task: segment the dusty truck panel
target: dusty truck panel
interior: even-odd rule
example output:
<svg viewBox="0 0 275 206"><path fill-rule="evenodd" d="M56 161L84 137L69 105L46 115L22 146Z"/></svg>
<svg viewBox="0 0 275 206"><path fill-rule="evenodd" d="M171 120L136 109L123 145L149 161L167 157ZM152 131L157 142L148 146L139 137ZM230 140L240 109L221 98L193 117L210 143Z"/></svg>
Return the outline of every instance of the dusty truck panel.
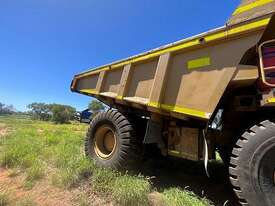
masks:
<svg viewBox="0 0 275 206"><path fill-rule="evenodd" d="M230 81L235 73L242 56L248 48L252 47L256 41L260 39L260 32L248 36L244 36L242 39L234 40L228 40L218 44L203 48L178 54L173 57L170 68L169 68L167 85L164 100L164 105L175 105L181 109L187 108L194 110L194 113L201 111L205 113L204 117L209 118L214 111L216 106ZM200 61L200 58L208 58L210 61L203 65L198 65L198 68L188 69L188 63L191 61ZM230 53L229 51L235 51Z"/></svg>
<svg viewBox="0 0 275 206"><path fill-rule="evenodd" d="M92 120L85 139L85 151L87 156L93 158L98 165L118 169L128 169L135 168L140 164L140 160L161 155L178 157L194 161L204 161L206 174L208 174L208 160L216 158L217 151L228 169L232 185L241 205L270 206L275 206L275 138L275 22L275 0L244 0L232 15L225 26L196 36L173 43L135 56L83 72L75 76L71 85L71 90L86 95L92 96L109 105L111 109L97 114Z"/></svg>
<svg viewBox="0 0 275 206"><path fill-rule="evenodd" d="M105 78L105 82L103 83L102 90L98 89L97 91L102 91L103 95L105 94L107 96L112 94L116 96L119 90L120 82L123 70L122 69L119 69L110 71L107 72L105 71L100 74L106 73L105 74L103 78Z"/></svg>
<svg viewBox="0 0 275 206"><path fill-rule="evenodd" d="M159 112L163 111L172 116L178 116L179 115L205 119L210 119L223 93L236 72L240 61L246 51L256 45L259 41L263 33L266 26L270 20L270 16L247 22L243 24L232 27L225 27L158 49L118 62L90 71L77 75L72 86L72 90L78 92L93 96L102 96L130 103L136 103L131 106L145 106L145 109L152 110ZM100 90L96 89L95 81L97 80L100 73L104 79L101 83ZM165 69L161 60L164 55L170 55ZM156 76L158 69L160 74L165 70L165 76L161 77ZM161 87L161 95L153 96L157 93L160 93ZM87 85L89 81L91 81L89 88ZM157 81L160 77L162 81Z"/></svg>

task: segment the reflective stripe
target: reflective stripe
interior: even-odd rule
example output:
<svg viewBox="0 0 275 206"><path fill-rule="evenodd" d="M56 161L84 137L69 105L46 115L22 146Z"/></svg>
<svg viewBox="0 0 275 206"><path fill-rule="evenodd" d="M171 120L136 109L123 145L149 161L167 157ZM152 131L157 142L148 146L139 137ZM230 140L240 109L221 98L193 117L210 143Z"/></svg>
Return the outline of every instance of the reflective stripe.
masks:
<svg viewBox="0 0 275 206"><path fill-rule="evenodd" d="M116 99L123 100L123 96L119 95L116 97Z"/></svg>
<svg viewBox="0 0 275 206"><path fill-rule="evenodd" d="M148 106L157 108L165 110L170 112L174 112L184 114L201 118L205 119L209 119L211 115L210 113L200 111L192 109L186 108L180 106L172 105L162 104L155 102L150 102L146 105ZM99 93L94 89L82 89L84 90L80 90L80 92L90 94L96 95ZM122 96L118 96L115 98L119 99L123 99L123 97Z"/></svg>
<svg viewBox="0 0 275 206"><path fill-rule="evenodd" d="M83 89L81 90L80 91L80 92L90 94L98 94L98 92L94 89Z"/></svg>
<svg viewBox="0 0 275 206"><path fill-rule="evenodd" d="M200 58L188 61L187 64L187 68L190 70L203 67L211 65L211 62L210 57L202 57L204 58Z"/></svg>
<svg viewBox="0 0 275 206"><path fill-rule="evenodd" d="M157 102L150 102L149 101L148 106L153 107L160 108L161 106L161 104Z"/></svg>
<svg viewBox="0 0 275 206"><path fill-rule="evenodd" d="M269 98L268 100L267 98L267 103L275 103L275 98Z"/></svg>
<svg viewBox="0 0 275 206"><path fill-rule="evenodd" d="M253 9L257 7L259 7L265 5L274 1L275 0L258 0L256 1L251 3L243 6L241 6L235 10L235 13L234 11L233 16L239 14Z"/></svg>
<svg viewBox="0 0 275 206"><path fill-rule="evenodd" d="M161 109L162 109L178 113L187 114L187 115L199 117L205 119L209 119L211 115L209 113L205 112L192 109L186 108L180 106L176 106L175 104L175 106L171 105L161 104Z"/></svg>
<svg viewBox="0 0 275 206"><path fill-rule="evenodd" d="M170 155L174 155L179 156L181 155L179 151L173 150L168 150L168 154Z"/></svg>
<svg viewBox="0 0 275 206"><path fill-rule="evenodd" d="M149 102L148 105L149 106L165 110L170 112L174 112L184 114L201 118L205 119L209 119L211 115L210 113L205 112L192 109L186 108L180 106L172 105L162 104L155 102Z"/></svg>

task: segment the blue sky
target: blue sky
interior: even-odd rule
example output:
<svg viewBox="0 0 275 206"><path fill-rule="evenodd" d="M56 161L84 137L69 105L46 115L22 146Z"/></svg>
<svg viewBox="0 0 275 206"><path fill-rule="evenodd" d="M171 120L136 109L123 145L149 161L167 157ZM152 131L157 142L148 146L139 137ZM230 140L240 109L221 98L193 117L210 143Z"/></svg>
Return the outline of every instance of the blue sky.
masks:
<svg viewBox="0 0 275 206"><path fill-rule="evenodd" d="M26 105L33 102L39 102L69 104L80 110L86 107L91 98L71 92L69 88L73 75L79 72L126 57L209 30L223 25L238 4L239 0L222 1L218 0L195 0L189 1L181 0L72 0L1 0L0 5L0 102L14 105L17 109L22 111L26 110Z"/></svg>

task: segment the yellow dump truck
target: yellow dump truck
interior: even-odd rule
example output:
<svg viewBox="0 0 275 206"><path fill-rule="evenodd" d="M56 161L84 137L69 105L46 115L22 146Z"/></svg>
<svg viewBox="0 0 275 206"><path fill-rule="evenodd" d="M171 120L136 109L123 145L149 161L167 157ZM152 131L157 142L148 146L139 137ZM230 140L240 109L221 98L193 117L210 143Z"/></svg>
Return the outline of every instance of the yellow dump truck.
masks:
<svg viewBox="0 0 275 206"><path fill-rule="evenodd" d="M204 160L207 172L207 161L214 158L217 150L228 168L231 182L234 190L242 205L275 206L275 123L275 57L275 0L243 0L223 27L134 56L83 72L74 76L71 86L71 91L94 97L110 106L110 110L97 114L91 122L87 134L85 148L86 154L94 159L99 165L119 169L125 169L138 166L144 153L144 149L149 145L155 145L161 155L178 157L196 161Z"/></svg>

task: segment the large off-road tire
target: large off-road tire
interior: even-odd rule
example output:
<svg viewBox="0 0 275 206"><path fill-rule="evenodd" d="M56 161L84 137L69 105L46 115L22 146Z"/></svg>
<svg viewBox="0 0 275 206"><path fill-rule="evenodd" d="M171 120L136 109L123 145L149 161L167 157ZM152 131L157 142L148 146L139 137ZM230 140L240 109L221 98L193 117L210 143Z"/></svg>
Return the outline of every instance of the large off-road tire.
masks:
<svg viewBox="0 0 275 206"><path fill-rule="evenodd" d="M119 112L114 110L108 110L108 111L100 113L94 117L90 124L86 137L85 142L85 151L86 155L94 159L96 163L100 166L107 167L114 169L121 169L125 170L136 168L138 165L140 157L140 146L135 135L134 129L131 124L125 116Z"/></svg>
<svg viewBox="0 0 275 206"><path fill-rule="evenodd" d="M233 188L242 205L259 206L275 206L275 124L269 121L264 121L259 124L254 126L247 131L242 136L237 142L232 152L229 170L230 176L230 180L233 186Z"/></svg>

